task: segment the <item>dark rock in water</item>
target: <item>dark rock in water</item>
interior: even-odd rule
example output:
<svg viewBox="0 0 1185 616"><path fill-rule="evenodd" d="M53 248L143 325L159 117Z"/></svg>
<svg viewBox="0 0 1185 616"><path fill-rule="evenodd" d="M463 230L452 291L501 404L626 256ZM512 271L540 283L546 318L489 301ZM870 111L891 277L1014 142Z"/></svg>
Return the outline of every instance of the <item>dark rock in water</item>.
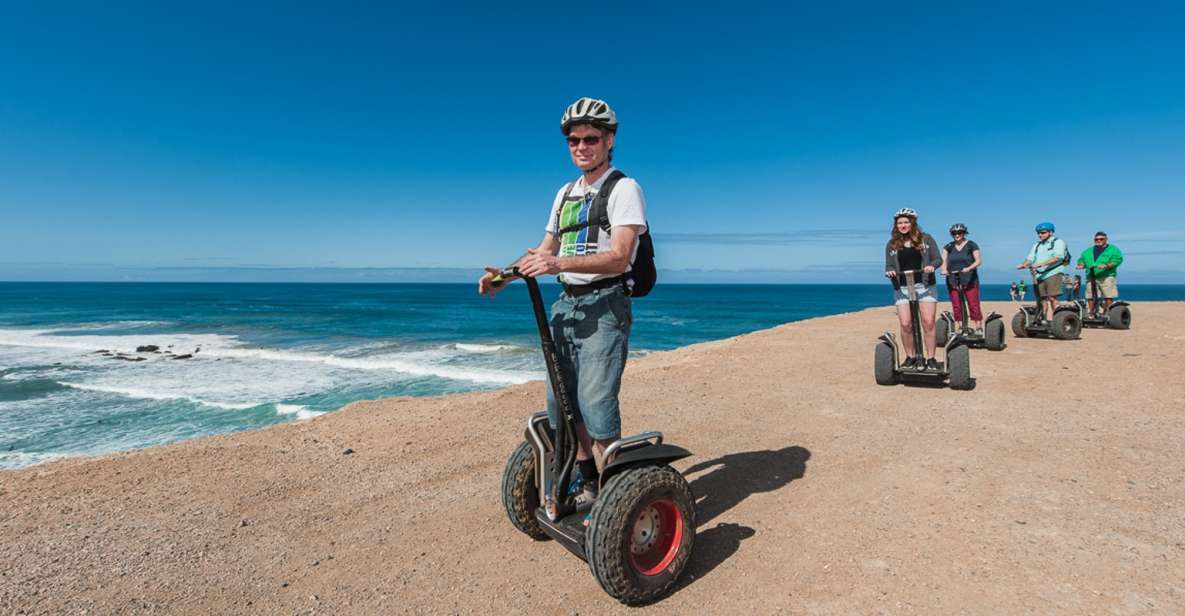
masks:
<svg viewBox="0 0 1185 616"><path fill-rule="evenodd" d="M143 345L136 348L136 352L140 353L143 352L159 352L159 347L156 345Z"/></svg>
<svg viewBox="0 0 1185 616"><path fill-rule="evenodd" d="M96 354L105 354L109 355L110 351L106 349L101 349L94 352Z"/></svg>
<svg viewBox="0 0 1185 616"><path fill-rule="evenodd" d="M132 362L137 362L146 361L146 358L139 357L135 357L123 355L115 355L111 357L114 359Z"/></svg>
<svg viewBox="0 0 1185 616"><path fill-rule="evenodd" d="M193 357L193 355L191 354L184 354L180 355L176 355L171 357L170 359L176 360L185 359L189 359Z"/></svg>

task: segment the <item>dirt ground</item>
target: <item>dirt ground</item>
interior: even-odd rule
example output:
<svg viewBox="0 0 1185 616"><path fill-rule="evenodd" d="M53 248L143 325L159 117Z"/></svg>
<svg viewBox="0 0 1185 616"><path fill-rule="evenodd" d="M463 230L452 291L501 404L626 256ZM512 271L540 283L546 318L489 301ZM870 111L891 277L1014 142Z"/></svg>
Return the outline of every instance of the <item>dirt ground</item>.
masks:
<svg viewBox="0 0 1185 616"><path fill-rule="evenodd" d="M643 608L622 607L601 591L585 564L553 542L533 542L508 523L498 495L502 465L521 437L527 415L543 405L540 381L488 393L361 402L315 420L104 457L60 461L0 475L0 612L7 614L330 614L353 613L478 614L734 613L839 614L1185 614L1185 333L1165 325L1185 318L1183 303L1139 303L1131 331L1087 330L1079 341L1011 338L1003 352L973 351L974 391L874 385L872 371L874 338L896 322L890 307L818 319L630 361L623 390L625 432L658 429L695 455L680 462L697 497L698 527L694 554L682 582L668 598ZM1009 303L989 306L1011 317Z"/></svg>

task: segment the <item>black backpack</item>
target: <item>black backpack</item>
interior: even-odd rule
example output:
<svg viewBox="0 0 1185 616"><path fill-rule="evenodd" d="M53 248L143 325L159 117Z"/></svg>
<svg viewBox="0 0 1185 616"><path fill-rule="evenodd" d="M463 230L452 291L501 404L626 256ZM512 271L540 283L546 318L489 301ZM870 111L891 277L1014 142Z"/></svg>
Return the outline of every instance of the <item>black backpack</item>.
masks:
<svg viewBox="0 0 1185 616"><path fill-rule="evenodd" d="M627 293L632 297L643 297L651 291L656 283L657 275L654 250L648 222L647 229L639 236L637 250L630 270L623 275L626 282ZM591 204L587 222L579 223L558 229L557 236L591 226L595 222L607 235L611 229L607 213L609 197L617 182L627 176L619 170L614 170L605 181ZM574 185L570 183L561 204L569 200L569 192Z"/></svg>

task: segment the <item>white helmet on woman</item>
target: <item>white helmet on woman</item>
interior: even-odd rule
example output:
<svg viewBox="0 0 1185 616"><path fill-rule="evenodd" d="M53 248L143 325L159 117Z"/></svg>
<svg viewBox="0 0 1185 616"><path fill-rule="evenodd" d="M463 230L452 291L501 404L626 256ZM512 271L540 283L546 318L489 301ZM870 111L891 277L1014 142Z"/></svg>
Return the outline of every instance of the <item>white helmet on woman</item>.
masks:
<svg viewBox="0 0 1185 616"><path fill-rule="evenodd" d="M615 114L611 107L604 101L587 97L583 97L566 107L561 123L561 130L566 136L572 124L585 123L590 124L600 128L615 132L618 125Z"/></svg>
<svg viewBox="0 0 1185 616"><path fill-rule="evenodd" d="M894 219L904 216L909 217L915 219L918 217L916 210L906 207L907 208L902 208L897 211L894 216Z"/></svg>

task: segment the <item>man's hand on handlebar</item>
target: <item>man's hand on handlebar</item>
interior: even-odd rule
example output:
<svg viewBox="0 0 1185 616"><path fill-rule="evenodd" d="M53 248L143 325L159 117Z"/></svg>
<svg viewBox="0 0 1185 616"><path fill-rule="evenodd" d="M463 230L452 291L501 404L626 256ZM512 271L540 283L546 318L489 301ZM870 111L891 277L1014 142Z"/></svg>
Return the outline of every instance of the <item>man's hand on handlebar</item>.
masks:
<svg viewBox="0 0 1185 616"><path fill-rule="evenodd" d="M935 268L936 267L927 265L923 269L924 272L928 274L935 272Z"/></svg>
<svg viewBox="0 0 1185 616"><path fill-rule="evenodd" d="M886 271L885 274L886 278L895 278L897 274L896 275L896 271L893 271L889 270L891 271Z"/></svg>
<svg viewBox="0 0 1185 616"><path fill-rule="evenodd" d="M521 259L518 264L520 272L525 276L539 276L547 274L557 274L560 272L559 259L557 256L547 253L538 251L534 249L528 249L528 254Z"/></svg>

